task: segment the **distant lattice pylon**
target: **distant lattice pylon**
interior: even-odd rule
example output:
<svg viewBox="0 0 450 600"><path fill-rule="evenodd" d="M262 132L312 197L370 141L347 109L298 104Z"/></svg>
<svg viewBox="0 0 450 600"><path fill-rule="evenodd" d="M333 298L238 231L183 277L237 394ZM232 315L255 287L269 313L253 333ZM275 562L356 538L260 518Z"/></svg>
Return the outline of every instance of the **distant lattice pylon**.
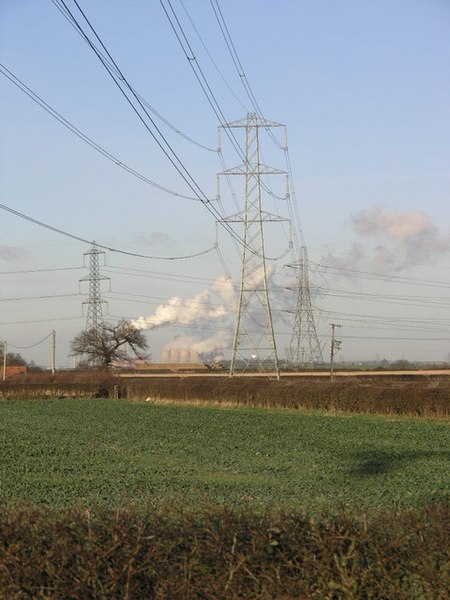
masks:
<svg viewBox="0 0 450 600"><path fill-rule="evenodd" d="M302 246L300 249L301 256L299 261L288 266L294 269L296 274L297 298L297 304L294 313L294 319L293 330L289 346L286 351L286 357L289 364L302 367L313 366L313 365L323 363L323 353L318 338L315 325L310 293L308 259L306 246Z"/></svg>
<svg viewBox="0 0 450 600"><path fill-rule="evenodd" d="M110 280L110 278L102 275L100 271L100 255L105 255L104 251L99 250L95 242L93 242L90 250L84 253L84 257L89 257L89 275L79 280L80 283L85 281L89 282L89 290L88 299L83 302L83 307L87 305L86 314L86 324L85 329L99 331L103 323L103 305L107 305L107 301L103 300L101 296L101 280Z"/></svg>

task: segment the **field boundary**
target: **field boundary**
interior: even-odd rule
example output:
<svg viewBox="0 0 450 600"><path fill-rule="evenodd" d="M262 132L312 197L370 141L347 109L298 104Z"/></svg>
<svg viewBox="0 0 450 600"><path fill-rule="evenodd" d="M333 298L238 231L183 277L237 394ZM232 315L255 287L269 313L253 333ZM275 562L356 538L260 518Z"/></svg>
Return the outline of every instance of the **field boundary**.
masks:
<svg viewBox="0 0 450 600"><path fill-rule="evenodd" d="M260 378L186 377L177 378L161 377L123 379L103 373L96 381L71 382L54 380L49 382L5 382L0 385L0 400L54 398L126 398L133 401L142 401L188 403L225 406L245 406L317 410L348 413L402 415L446 419L450 418L450 381L448 377L424 375L419 377L401 376L385 378L343 378L332 382L326 379L284 378L280 381Z"/></svg>

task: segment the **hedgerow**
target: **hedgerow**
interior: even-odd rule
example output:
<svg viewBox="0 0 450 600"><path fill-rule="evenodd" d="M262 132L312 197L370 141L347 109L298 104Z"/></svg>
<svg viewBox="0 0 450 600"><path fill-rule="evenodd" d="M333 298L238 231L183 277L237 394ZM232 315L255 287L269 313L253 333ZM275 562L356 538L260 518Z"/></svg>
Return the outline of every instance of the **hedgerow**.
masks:
<svg viewBox="0 0 450 600"><path fill-rule="evenodd" d="M261 378L223 378L213 379L205 377L193 378L181 379L150 379L130 381L123 385L123 394L132 399L157 401L198 402L220 404L236 404L245 406L295 408L356 413L389 414L445 418L450 417L450 381L445 378L439 379L430 378L396 379L343 379L332 382L326 379L288 378L278 381Z"/></svg>
<svg viewBox="0 0 450 600"><path fill-rule="evenodd" d="M318 600L329 599L445 599L450 597L450 506L447 499L421 508L357 517L345 513L313 519L301 514L213 511L195 514L160 510L145 513L130 509L112 512L68 511L64 513L41 509L3 510L0 519L0 593L2 598L14 599L164 599L257 599L289 598Z"/></svg>

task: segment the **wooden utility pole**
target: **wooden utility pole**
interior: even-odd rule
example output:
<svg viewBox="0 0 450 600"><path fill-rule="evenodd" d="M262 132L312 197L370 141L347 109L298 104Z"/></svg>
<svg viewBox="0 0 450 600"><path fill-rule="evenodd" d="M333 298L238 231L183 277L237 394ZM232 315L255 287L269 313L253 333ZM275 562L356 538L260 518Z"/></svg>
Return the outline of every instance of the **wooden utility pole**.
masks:
<svg viewBox="0 0 450 600"><path fill-rule="evenodd" d="M330 379L333 380L334 374L334 358L336 351L340 349L341 341L335 339L335 329L342 326L339 324L331 323L332 333L331 343L330 358Z"/></svg>
<svg viewBox="0 0 450 600"><path fill-rule="evenodd" d="M6 377L7 356L7 341L4 341L3 348L3 381L5 381Z"/></svg>
<svg viewBox="0 0 450 600"><path fill-rule="evenodd" d="M55 374L56 368L56 334L55 330L52 330L52 353L51 370L53 375Z"/></svg>

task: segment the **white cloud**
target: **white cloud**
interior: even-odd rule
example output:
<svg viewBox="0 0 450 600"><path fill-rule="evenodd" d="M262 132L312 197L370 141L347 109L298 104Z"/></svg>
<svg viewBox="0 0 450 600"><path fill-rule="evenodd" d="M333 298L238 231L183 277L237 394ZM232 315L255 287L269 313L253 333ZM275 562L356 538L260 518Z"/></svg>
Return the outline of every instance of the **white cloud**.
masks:
<svg viewBox="0 0 450 600"><path fill-rule="evenodd" d="M352 230L358 235L359 240L353 243L344 258L336 258L331 252L321 260L326 264L331 264L343 268L387 272L397 271L418 265L428 264L439 256L450 252L450 235L442 233L425 213L417 211L401 211L384 212L380 207L376 206L369 211L364 211L353 217L351 221ZM367 241L372 238L375 242L371 247Z"/></svg>
<svg viewBox="0 0 450 600"><path fill-rule="evenodd" d="M383 213L381 207L374 207L370 212L364 211L352 219L352 226L354 231L362 235L371 235L379 237L383 237L403 242L421 236L430 236L435 237L439 235L436 227L423 212L411 211Z"/></svg>
<svg viewBox="0 0 450 600"><path fill-rule="evenodd" d="M146 245L150 247L154 247L172 245L174 244L174 241L169 234L162 232L155 231L149 234L143 233L138 233L138 239Z"/></svg>

